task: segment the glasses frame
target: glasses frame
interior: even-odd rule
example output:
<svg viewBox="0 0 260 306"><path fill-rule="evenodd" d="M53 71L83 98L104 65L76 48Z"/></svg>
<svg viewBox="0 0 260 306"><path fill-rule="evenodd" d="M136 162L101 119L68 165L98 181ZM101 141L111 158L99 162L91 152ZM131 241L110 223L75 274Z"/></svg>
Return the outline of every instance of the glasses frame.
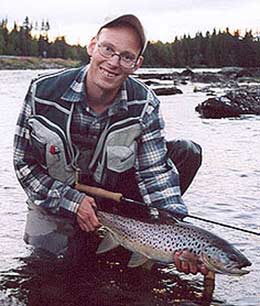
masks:
<svg viewBox="0 0 260 306"><path fill-rule="evenodd" d="M120 53L115 51L112 46L111 49L112 53L110 55L106 55L102 52L102 48L104 44L104 43L100 42L102 43L97 42L97 48L101 56L103 56L105 58L113 58L115 55L119 57L119 62L122 67L126 69L133 69L136 65L139 59L140 55L140 53L131 63L131 65L125 65L125 62L122 61L122 54L123 52Z"/></svg>

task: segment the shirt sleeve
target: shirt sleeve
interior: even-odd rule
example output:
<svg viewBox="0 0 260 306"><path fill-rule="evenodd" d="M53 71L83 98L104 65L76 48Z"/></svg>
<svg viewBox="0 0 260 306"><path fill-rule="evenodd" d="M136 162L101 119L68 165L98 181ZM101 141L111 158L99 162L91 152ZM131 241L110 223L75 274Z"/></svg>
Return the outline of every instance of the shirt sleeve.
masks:
<svg viewBox="0 0 260 306"><path fill-rule="evenodd" d="M77 211L80 203L84 199L85 194L78 191L60 181L54 179L48 175L47 170L40 165L32 154L30 138L30 128L28 124L28 120L32 114L32 108L30 96L30 91L29 89L17 122L14 139L14 152L13 157L14 167L17 178L28 197L29 201L50 211L50 212L59 214L63 216L73 217Z"/></svg>
<svg viewBox="0 0 260 306"><path fill-rule="evenodd" d="M164 130L164 122L159 109L159 103L155 107L150 104L143 119L143 132L138 144L136 164L136 174L139 188L145 202L150 206L163 209L171 212L175 214L187 215L187 209L182 199L181 195L178 172L175 166L171 160L167 158L167 154L166 141L163 134Z"/></svg>

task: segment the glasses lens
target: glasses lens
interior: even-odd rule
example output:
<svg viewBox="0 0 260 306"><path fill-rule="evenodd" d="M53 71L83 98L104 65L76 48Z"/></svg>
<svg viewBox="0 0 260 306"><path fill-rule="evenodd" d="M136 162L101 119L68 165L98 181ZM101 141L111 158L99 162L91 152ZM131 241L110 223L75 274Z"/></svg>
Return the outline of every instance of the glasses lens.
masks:
<svg viewBox="0 0 260 306"><path fill-rule="evenodd" d="M105 57L111 57L113 55L114 51L109 45L103 44L99 44L101 45L98 45L101 55L103 55Z"/></svg>
<svg viewBox="0 0 260 306"><path fill-rule="evenodd" d="M132 68L134 67L136 62L136 56L128 52L116 53L113 48L113 47L108 44L101 43L97 45L98 47L98 49L101 55L107 58L114 57L112 56L116 55L119 57L120 65L123 67L128 68Z"/></svg>
<svg viewBox="0 0 260 306"><path fill-rule="evenodd" d="M136 59L134 55L129 53L122 53L121 56L121 65L127 67L133 67L135 65Z"/></svg>

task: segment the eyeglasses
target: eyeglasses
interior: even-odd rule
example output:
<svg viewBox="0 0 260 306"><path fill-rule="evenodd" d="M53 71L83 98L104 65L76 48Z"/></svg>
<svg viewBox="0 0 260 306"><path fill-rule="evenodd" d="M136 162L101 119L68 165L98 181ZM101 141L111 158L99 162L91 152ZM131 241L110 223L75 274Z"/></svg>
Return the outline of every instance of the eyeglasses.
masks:
<svg viewBox="0 0 260 306"><path fill-rule="evenodd" d="M129 52L125 51L121 53L115 52L115 51L111 45L107 43L99 43L97 45L99 52L103 57L107 58L111 58L116 55L117 56L119 57L119 61L121 66L128 69L134 68L134 65L135 67L137 61L137 57L133 54Z"/></svg>

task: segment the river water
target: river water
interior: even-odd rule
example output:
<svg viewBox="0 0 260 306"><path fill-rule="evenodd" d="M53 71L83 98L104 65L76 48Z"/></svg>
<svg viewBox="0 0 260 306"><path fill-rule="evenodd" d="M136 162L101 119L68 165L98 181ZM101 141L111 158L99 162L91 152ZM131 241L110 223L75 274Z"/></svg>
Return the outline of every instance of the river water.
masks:
<svg viewBox="0 0 260 306"><path fill-rule="evenodd" d="M84 306L126 306L185 305L260 306L260 237L199 222L193 222L216 233L231 242L245 254L253 264L250 273L242 277L216 276L216 285L213 295L206 294L203 285L203 279L201 275L194 276L177 273L174 267L159 267L151 272L141 271L130 271L118 263L115 256L114 261L108 261L102 257L97 263L87 267L82 266L72 269L59 260L39 257L31 248L25 245L22 239L26 215L25 194L16 180L12 165L12 144L15 125L21 105L31 78L37 75L40 71L0 71L0 221L0 306L36 306L40 305L61 306ZM199 143L203 148L203 164L192 185L183 197L189 208L189 213L260 232L260 116L248 116L238 119L201 119L194 109L196 105L206 99L205 93L193 93L193 84L180 86L185 94L161 97L162 109L166 123L166 135L167 139L180 138L189 138Z"/></svg>

